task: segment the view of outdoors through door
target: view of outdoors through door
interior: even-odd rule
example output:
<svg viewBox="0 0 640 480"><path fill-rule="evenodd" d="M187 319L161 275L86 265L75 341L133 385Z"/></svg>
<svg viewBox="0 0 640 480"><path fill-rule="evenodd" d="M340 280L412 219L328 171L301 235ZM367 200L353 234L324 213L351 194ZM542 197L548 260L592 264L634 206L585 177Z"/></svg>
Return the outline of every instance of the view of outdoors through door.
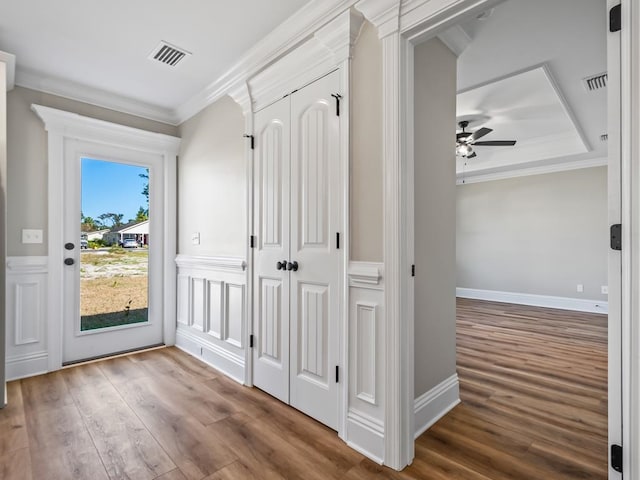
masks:
<svg viewBox="0 0 640 480"><path fill-rule="evenodd" d="M81 196L80 243L81 248L80 279L80 301L81 331L121 326L148 321L149 196L149 177L147 168L119 163L83 158L81 165L82 190Z"/></svg>

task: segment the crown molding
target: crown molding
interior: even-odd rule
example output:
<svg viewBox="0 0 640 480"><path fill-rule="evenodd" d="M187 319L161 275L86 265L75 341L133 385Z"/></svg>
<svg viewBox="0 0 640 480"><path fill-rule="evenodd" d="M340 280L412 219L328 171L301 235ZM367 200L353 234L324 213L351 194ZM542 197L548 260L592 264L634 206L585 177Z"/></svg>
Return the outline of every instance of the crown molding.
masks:
<svg viewBox="0 0 640 480"><path fill-rule="evenodd" d="M182 123L235 88L238 84L256 74L279 58L286 54L309 37L309 32L314 32L356 3L357 0L324 0L309 2L276 28L260 42L245 53L233 67L180 107L175 112L178 119L178 123Z"/></svg>
<svg viewBox="0 0 640 480"><path fill-rule="evenodd" d="M603 157L587 159L571 161L561 160L548 164L535 166L524 164L516 167L512 166L508 166L500 169L493 169L489 172L480 170L475 172L457 173L456 185L461 185L506 179L534 175L548 174L581 169L608 166L608 158Z"/></svg>
<svg viewBox="0 0 640 480"><path fill-rule="evenodd" d="M173 110L156 106L127 97L59 78L44 75L33 70L18 68L16 72L16 85L26 88L104 108L171 125L180 124Z"/></svg>
<svg viewBox="0 0 640 480"><path fill-rule="evenodd" d="M369 21L377 28L379 37L381 39L391 34L399 31L400 23L400 12L401 0L360 0L355 6L365 17Z"/></svg>
<svg viewBox="0 0 640 480"><path fill-rule="evenodd" d="M6 63L6 91L9 91L13 89L15 84L15 75L16 59L15 55L2 51L0 51L0 62Z"/></svg>

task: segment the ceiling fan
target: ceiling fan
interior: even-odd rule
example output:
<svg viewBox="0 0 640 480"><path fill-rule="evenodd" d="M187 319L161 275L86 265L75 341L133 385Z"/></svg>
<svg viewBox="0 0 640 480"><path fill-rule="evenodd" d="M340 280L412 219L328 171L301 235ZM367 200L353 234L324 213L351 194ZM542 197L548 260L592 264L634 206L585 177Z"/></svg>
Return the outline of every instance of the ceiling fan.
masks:
<svg viewBox="0 0 640 480"><path fill-rule="evenodd" d="M493 131L492 129L484 127L479 129L474 132L467 132L465 129L469 126L469 121L465 120L459 122L458 125L462 131L456 134L456 155L465 158L473 158L477 156L472 147L475 146L514 146L517 142L514 140L506 141L502 140L486 141L476 141Z"/></svg>

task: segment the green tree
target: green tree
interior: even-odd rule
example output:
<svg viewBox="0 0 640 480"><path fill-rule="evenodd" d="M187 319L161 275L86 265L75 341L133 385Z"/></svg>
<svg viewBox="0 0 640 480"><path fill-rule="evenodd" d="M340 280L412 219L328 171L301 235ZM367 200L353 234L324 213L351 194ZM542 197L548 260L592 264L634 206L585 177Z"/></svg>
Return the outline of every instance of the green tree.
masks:
<svg viewBox="0 0 640 480"><path fill-rule="evenodd" d="M139 174L139 177L144 179L147 180L143 187L142 194L145 198L146 200L147 209L143 211L145 212L146 216L145 221L148 217L149 211L149 169L147 168L145 173L143 173Z"/></svg>
<svg viewBox="0 0 640 480"><path fill-rule="evenodd" d="M123 214L109 213L105 213L98 216L99 220L100 220L105 224L104 222L109 222L111 228L117 227L122 225Z"/></svg>
<svg viewBox="0 0 640 480"><path fill-rule="evenodd" d="M140 222L148 220L148 209L145 210L141 205L136 215L135 220L136 222Z"/></svg>

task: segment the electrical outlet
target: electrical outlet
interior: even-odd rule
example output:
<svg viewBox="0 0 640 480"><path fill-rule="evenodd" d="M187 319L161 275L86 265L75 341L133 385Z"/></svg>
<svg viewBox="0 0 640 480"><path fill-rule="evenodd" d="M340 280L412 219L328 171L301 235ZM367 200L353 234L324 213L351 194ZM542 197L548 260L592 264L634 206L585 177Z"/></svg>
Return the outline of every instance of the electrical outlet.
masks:
<svg viewBox="0 0 640 480"><path fill-rule="evenodd" d="M22 229L22 244L43 244L43 230L39 229Z"/></svg>
<svg viewBox="0 0 640 480"><path fill-rule="evenodd" d="M192 234L192 244L195 245L200 245L200 233L198 232L196 232Z"/></svg>
<svg viewBox="0 0 640 480"><path fill-rule="evenodd" d="M578 293L582 293L584 291L584 287L583 284L578 284L576 288L576 290Z"/></svg>
<svg viewBox="0 0 640 480"><path fill-rule="evenodd" d="M608 294L608 286L604 285L606 286L601 286L601 293L604 294Z"/></svg>

